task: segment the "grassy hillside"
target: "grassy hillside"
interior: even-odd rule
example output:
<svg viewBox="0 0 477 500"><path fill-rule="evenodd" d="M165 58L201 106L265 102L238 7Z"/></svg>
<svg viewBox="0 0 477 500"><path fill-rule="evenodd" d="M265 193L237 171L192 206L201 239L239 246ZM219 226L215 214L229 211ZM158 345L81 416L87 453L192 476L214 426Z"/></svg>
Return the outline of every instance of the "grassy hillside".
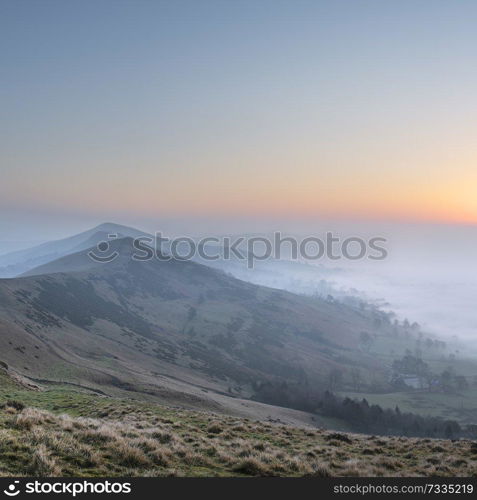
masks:
<svg viewBox="0 0 477 500"><path fill-rule="evenodd" d="M122 239L112 246L120 255L113 263L105 265L93 262L83 251L47 264L50 274L0 281L0 362L6 362L18 373L37 383L68 384L115 396L131 394L143 399L210 410L231 409L238 416L236 399L250 399L312 412L308 396L292 403L290 397L267 399L263 388L289 386L289 392L295 397L302 388L308 395L328 389L367 399L382 406L458 420L463 423L474 423L476 418L474 378L477 374L477 362L465 361L454 343L444 347L418 330L400 323L368 304L301 296L240 281L218 271L192 262L154 260L140 263L131 259L131 239ZM394 363L407 353L419 351L433 373L438 374L451 366L457 376L466 376L470 387L466 391L430 393L392 386L390 382Z"/></svg>
<svg viewBox="0 0 477 500"><path fill-rule="evenodd" d="M333 432L310 427L297 427L175 408L129 400L97 396L83 392L61 389L39 392L3 387L0 398L0 476L30 475L40 476L311 476L472 476L477 469L477 445L469 441L451 441L426 439L390 438ZM37 408L22 406L34 402Z"/></svg>
<svg viewBox="0 0 477 500"><path fill-rule="evenodd" d="M380 373L383 381L385 367L360 347L360 331L373 328L372 318L366 311L357 311L345 305L254 285L238 280L218 271L192 262L155 260L142 262L132 260L132 239L117 240L112 248L120 255L112 264L96 264L83 253L71 255L49 264L51 274L0 281L0 360L8 363L19 373L39 382L68 383L109 393L121 390L156 396L163 401L168 390L171 402L179 391L204 399L209 391L232 398L251 398L261 383L285 379L294 384L322 387L333 370L342 370L347 380L352 380L352 368L360 367L366 380Z"/></svg>
<svg viewBox="0 0 477 500"><path fill-rule="evenodd" d="M21 388L19 384L14 381L7 371L0 367L0 389L2 392L11 390L15 390Z"/></svg>

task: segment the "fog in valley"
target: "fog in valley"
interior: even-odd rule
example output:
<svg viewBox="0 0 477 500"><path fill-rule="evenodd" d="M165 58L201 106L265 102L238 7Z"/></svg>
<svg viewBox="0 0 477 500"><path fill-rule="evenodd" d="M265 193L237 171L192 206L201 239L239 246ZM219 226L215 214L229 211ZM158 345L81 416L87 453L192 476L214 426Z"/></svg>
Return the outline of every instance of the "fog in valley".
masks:
<svg viewBox="0 0 477 500"><path fill-rule="evenodd" d="M365 259L354 260L344 259L332 260L324 258L291 260L291 246L283 242L281 254L282 261L289 261L295 265L278 265L273 259L255 262L254 269L248 269L245 262L224 263L220 267L242 279L264 285L288 290L295 293L344 296L353 295L379 305L382 310L394 312L400 320L416 321L429 333L442 337L464 340L467 346L474 345L473 340L477 338L477 311L475 304L477 293L477 263L475 259L477 244L477 229L473 225L420 224L336 221L240 219L198 219L190 216L173 219L126 219L127 223L153 234L158 231L171 238L185 236L198 238L229 235L233 238L265 237L273 242L273 232L278 231L286 238L292 236L299 242L311 236L325 241L325 233L330 232L342 241L350 237L361 237L366 241L374 237L383 237L387 241L382 245L387 251L386 259L378 260ZM93 218L73 222L68 228L68 217L37 217L32 224L21 218L17 221L3 222L0 244L0 256L12 251L28 248L47 240L59 239L78 232L98 221ZM256 252L260 255L264 249L256 244ZM205 263L214 266L215 262Z"/></svg>
<svg viewBox="0 0 477 500"><path fill-rule="evenodd" d="M364 293L369 300L378 300L384 310L393 311L402 319L407 318L411 321L417 321L425 330L442 337L456 337L477 348L477 310L475 306L477 295L477 264L474 251L477 247L477 229L472 226L461 226L418 225L410 227L401 226L389 227L380 234L386 234L388 257L380 262L366 259L356 261L342 260L338 262L323 262L324 267L333 270L330 279L338 289L350 290L354 288Z"/></svg>

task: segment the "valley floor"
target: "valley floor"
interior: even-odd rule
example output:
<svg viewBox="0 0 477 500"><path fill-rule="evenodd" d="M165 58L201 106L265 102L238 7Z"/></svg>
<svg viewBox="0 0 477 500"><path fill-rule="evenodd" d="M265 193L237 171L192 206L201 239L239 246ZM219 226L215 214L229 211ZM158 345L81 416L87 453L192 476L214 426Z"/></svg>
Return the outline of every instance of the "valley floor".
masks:
<svg viewBox="0 0 477 500"><path fill-rule="evenodd" d="M379 437L330 431L309 427L300 427L169 407L156 404L94 395L68 389L57 389L35 392L6 386L0 392L0 476L9 476L289 476L472 476L477 474L477 443L462 440L458 441L395 437ZM30 407L33 398L36 408Z"/></svg>

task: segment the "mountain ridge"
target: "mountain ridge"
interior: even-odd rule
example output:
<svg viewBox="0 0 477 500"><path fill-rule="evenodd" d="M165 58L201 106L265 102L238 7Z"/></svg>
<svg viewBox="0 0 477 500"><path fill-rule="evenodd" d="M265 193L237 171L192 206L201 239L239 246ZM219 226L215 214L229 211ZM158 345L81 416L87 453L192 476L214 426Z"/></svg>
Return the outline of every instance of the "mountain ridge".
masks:
<svg viewBox="0 0 477 500"><path fill-rule="evenodd" d="M55 260L71 253L75 251L95 246L97 244L110 234L118 234L118 236L128 236L133 237L150 236L149 234L134 228L113 223L103 223L95 227L75 235L60 239L46 242L36 246L22 250L11 252L0 256L0 277L8 278L17 276L25 273L34 268Z"/></svg>

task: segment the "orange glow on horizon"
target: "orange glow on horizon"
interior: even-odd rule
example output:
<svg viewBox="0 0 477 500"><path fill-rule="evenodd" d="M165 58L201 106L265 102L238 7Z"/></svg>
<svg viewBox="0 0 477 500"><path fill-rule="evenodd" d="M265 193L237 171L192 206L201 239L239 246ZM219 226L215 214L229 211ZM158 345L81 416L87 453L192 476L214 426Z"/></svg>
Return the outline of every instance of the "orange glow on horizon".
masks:
<svg viewBox="0 0 477 500"><path fill-rule="evenodd" d="M405 175L396 168L383 171L368 169L353 175L331 169L279 168L272 176L270 170L253 172L243 176L236 170L226 173L215 170L214 183L201 171L188 178L181 176L165 178L153 175L148 177L132 171L127 175L114 178L98 176L94 184L78 175L74 182L67 182L60 174L48 179L47 190L33 183L22 187L22 191L28 199L28 205L50 211L57 210L93 214L130 214L149 217L244 217L298 219L320 218L378 220L464 224L477 224L477 175L471 173L470 162L466 162L464 167L446 175L416 175L412 170ZM8 192L2 203L9 204Z"/></svg>

